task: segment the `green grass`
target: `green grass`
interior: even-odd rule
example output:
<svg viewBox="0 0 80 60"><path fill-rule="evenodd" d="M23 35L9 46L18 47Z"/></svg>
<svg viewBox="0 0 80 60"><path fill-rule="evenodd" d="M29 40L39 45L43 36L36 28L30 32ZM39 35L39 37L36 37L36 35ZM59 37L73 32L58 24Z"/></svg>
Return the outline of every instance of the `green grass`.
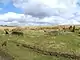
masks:
<svg viewBox="0 0 80 60"><path fill-rule="evenodd" d="M80 37L75 33L68 33L61 35L53 36L55 35L49 35L45 33L42 31L24 31L25 35L23 36L8 35L2 35L5 33L1 32L0 33L0 45L2 49L10 54L10 55L15 57L15 60L70 60L72 59L62 57L48 56L35 52L30 49L22 47L23 46L16 46L16 44L12 41L20 42L18 43L28 44L32 46L35 46L43 50L51 51L64 52L74 54L75 52L76 55L80 55ZM6 47L2 47L1 45L4 41L8 41L8 43Z"/></svg>

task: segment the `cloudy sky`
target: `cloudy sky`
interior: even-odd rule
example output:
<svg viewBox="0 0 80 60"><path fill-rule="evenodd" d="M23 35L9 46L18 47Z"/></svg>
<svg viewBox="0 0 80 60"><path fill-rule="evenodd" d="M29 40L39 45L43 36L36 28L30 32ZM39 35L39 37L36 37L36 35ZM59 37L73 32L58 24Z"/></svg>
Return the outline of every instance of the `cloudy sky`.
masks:
<svg viewBox="0 0 80 60"><path fill-rule="evenodd" d="M35 25L33 26L37 25L35 26L44 25L42 26L47 25L59 25L74 24L80 24L80 1L78 0L0 0L0 25L18 25L20 26L33 25L31 26Z"/></svg>

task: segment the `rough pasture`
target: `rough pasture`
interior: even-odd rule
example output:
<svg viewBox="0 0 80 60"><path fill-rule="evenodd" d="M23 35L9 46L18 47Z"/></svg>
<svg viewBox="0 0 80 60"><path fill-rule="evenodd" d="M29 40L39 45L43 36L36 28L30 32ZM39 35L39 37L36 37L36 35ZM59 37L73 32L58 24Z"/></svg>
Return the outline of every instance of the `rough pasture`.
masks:
<svg viewBox="0 0 80 60"><path fill-rule="evenodd" d="M30 27L31 28L23 29L25 30L20 33L21 30L15 29L17 30L13 31L11 29L11 34L7 35L3 32L1 30L0 33L0 46L3 50L7 52L12 56L16 57L15 58L14 60L78 60L80 59L79 55L80 57L80 36L78 36L79 32L78 33L74 32L70 32L70 31L66 29L68 31L64 32L64 31L57 28L49 27L48 28L46 27L42 28L44 27L37 28L39 27L34 28ZM5 47L4 41L7 41L7 45ZM24 36L15 36L18 35L22 35L23 33L24 31ZM54 32L55 34L59 33L59 35L54 36ZM12 34L11 36L12 32L14 32L13 35ZM43 31L45 30L46 32ZM45 34L47 33L48 35ZM3 43L3 47L2 45Z"/></svg>

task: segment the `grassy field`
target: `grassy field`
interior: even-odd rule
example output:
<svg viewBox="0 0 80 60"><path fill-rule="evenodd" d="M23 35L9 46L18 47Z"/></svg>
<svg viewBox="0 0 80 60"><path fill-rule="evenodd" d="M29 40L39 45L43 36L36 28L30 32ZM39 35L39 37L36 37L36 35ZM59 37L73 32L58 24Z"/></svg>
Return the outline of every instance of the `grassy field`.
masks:
<svg viewBox="0 0 80 60"><path fill-rule="evenodd" d="M43 30L35 30L37 31L33 30L24 30L23 33L24 31L24 36L11 35L10 33L10 35L6 35L3 31L0 31L0 47L1 49L9 54L14 57L14 60L80 60L80 59L73 59L68 57L60 56L56 56L52 55L54 56L47 55L40 53L37 52L32 49L24 47L21 45L23 44L33 47L40 49L44 51L57 52L66 53L64 54L69 54L73 55L80 56L80 36L77 35L79 34L72 32L65 32L59 31L58 33L60 34L54 35L54 33L51 33L43 32ZM7 41L7 46L1 46L1 44L5 41ZM19 45L19 46L16 45L20 44Z"/></svg>

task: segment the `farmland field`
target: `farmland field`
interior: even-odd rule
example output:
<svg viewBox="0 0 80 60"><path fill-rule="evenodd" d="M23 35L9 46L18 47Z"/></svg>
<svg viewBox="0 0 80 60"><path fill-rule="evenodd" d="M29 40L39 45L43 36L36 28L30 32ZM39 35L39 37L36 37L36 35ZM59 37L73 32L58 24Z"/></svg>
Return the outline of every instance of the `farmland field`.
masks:
<svg viewBox="0 0 80 60"><path fill-rule="evenodd" d="M5 32L1 30L0 33L0 49L12 56L14 59L15 60L80 60L80 35L79 37L78 33L74 32L70 32L66 31L66 32L61 31L55 32L57 33L51 32L45 32L42 30L25 30L23 31L24 35L22 36L7 34L3 33ZM2 46L2 45L6 40L7 44L6 46ZM51 54L49 53L52 52Z"/></svg>

